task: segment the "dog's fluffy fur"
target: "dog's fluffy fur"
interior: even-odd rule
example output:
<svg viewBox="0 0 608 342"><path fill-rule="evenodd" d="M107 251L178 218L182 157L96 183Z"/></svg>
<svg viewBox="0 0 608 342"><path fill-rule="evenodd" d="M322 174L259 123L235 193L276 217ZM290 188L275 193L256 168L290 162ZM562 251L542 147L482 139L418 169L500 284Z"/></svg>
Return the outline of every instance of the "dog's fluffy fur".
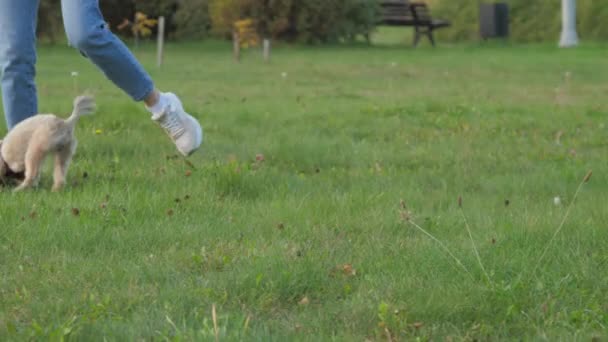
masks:
<svg viewBox="0 0 608 342"><path fill-rule="evenodd" d="M39 114L23 121L13 128L0 143L0 178L5 178L9 173L18 174L23 172L25 176L24 180L14 191L19 191L37 185L43 161L48 154L54 154L54 182L52 190L57 191L61 189L65 183L65 179L69 165L77 145L77 141L74 135L74 128L80 116L90 114L95 110L95 104L93 98L89 96L79 96L74 101L74 108L70 117L65 120L51 114Z"/></svg>

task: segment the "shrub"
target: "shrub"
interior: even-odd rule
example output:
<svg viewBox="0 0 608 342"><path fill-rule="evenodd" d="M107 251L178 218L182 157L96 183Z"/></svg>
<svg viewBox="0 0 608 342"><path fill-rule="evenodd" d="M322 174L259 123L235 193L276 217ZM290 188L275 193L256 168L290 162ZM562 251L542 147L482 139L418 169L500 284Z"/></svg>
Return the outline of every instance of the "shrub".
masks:
<svg viewBox="0 0 608 342"><path fill-rule="evenodd" d="M357 35L368 36L376 27L379 17L379 7L377 2L364 0L349 0L345 7L345 13L343 18L347 19L342 22L342 29L345 37L351 40L355 39Z"/></svg>
<svg viewBox="0 0 608 342"><path fill-rule="evenodd" d="M321 42L336 41L339 35L338 32L341 26L339 22L341 20L340 15L341 10L337 3L342 0L310 0L298 3L295 15L295 27L297 34L299 40L307 42Z"/></svg>
<svg viewBox="0 0 608 342"><path fill-rule="evenodd" d="M578 0L577 5L578 27L580 36L584 39L595 40L604 40L608 39L608 3L605 1L583 0Z"/></svg>
<svg viewBox="0 0 608 342"><path fill-rule="evenodd" d="M39 38L47 38L52 43L56 42L58 36L62 35L64 29L63 29L60 5L60 0L41 0L39 7L38 17L37 34Z"/></svg>
<svg viewBox="0 0 608 342"><path fill-rule="evenodd" d="M144 13L150 17L154 17L165 16L165 18L171 18L174 14L177 9L178 5L178 0L131 0L135 5L136 11Z"/></svg>
<svg viewBox="0 0 608 342"><path fill-rule="evenodd" d="M134 22L137 11L144 14L151 19L155 19L160 16L164 16L166 20L165 32L168 34L172 33L176 28L173 19L174 14L177 8L177 0L105 0L100 2L100 7L105 20L109 23L111 29L118 34L131 36L133 31L124 29L120 30L117 28L127 20ZM151 36L154 37L156 29L154 29Z"/></svg>
<svg viewBox="0 0 608 342"><path fill-rule="evenodd" d="M235 22L242 19L246 19L250 6L251 0L210 0L209 6L209 10L212 26L212 30L215 34L226 37L230 37Z"/></svg>
<svg viewBox="0 0 608 342"><path fill-rule="evenodd" d="M278 38L282 36L286 36L290 26L290 15L294 4L294 0L252 0L250 4L251 7L249 11L252 18L256 21L257 31L261 36L269 38Z"/></svg>
<svg viewBox="0 0 608 342"><path fill-rule="evenodd" d="M117 31L117 27L126 19L133 20L136 10L135 3L131 1L117 0L105 0L100 2L100 7L105 19L109 24L112 30Z"/></svg>
<svg viewBox="0 0 608 342"><path fill-rule="evenodd" d="M250 18L255 20L259 33L263 35L286 40L298 40L306 42L333 42L348 39L353 39L358 35L366 35L374 29L378 13L378 4L376 0L309 0L305 1L283 0L210 0L210 14L214 33L224 36L228 36L232 30L234 21Z"/></svg>
<svg viewBox="0 0 608 342"><path fill-rule="evenodd" d="M538 42L542 41L557 42L561 31L561 2L553 0L502 0L510 5L510 36L513 41L522 42ZM444 39L455 41L464 40L476 40L479 36L479 3L475 1L434 0L430 6L436 16L451 20L453 25L449 28L438 31L438 35ZM579 35L585 39L593 40L598 39L604 40L608 38L608 3L604 1L584 0L577 0L577 18Z"/></svg>
<svg viewBox="0 0 608 342"><path fill-rule="evenodd" d="M174 17L174 22L176 26L175 36L178 38L201 39L208 36L211 25L209 11L209 0L181 0L178 4L178 8Z"/></svg>
<svg viewBox="0 0 608 342"><path fill-rule="evenodd" d="M174 20L174 15L178 7L178 0L131 0L135 5L135 11L145 14L148 18L157 18L161 16L165 16L165 30L166 34L172 34L176 30L176 26ZM151 37L155 37L155 31L153 36ZM133 19L133 16L129 17Z"/></svg>
<svg viewBox="0 0 608 342"><path fill-rule="evenodd" d="M140 11L152 18L162 15L166 17L166 33L179 37L202 38L207 36L212 25L214 34L230 37L234 22L244 19L254 19L259 34L281 40L312 42L330 42L351 40L361 35L367 35L374 29L378 16L378 0L373 0L103 0L100 4L104 17L114 31L126 19L133 20L135 13ZM510 19L511 39L519 42L542 41L558 41L561 28L561 6L558 0L501 0L510 4ZM479 39L478 12L479 1L427 0L435 16L451 20L453 26L438 31L439 38L454 41ZM579 35L586 40L608 40L608 2L595 0L577 0L577 7ZM38 35L53 41L64 34L60 11L60 0L40 0Z"/></svg>

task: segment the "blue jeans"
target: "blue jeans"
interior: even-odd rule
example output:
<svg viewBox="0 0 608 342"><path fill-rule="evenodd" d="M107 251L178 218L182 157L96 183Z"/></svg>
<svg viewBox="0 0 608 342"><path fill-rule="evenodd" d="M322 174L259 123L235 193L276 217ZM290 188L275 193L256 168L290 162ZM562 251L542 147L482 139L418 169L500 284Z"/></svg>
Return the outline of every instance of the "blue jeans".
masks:
<svg viewBox="0 0 608 342"><path fill-rule="evenodd" d="M36 25L39 0L0 0L0 84L2 92L5 118L9 129L21 121L37 113L37 96L35 83L36 43ZM137 101L141 101L153 91L154 86L150 77L124 44L110 31L100 11L98 0L61 0L64 25L69 43L92 61L116 85Z"/></svg>

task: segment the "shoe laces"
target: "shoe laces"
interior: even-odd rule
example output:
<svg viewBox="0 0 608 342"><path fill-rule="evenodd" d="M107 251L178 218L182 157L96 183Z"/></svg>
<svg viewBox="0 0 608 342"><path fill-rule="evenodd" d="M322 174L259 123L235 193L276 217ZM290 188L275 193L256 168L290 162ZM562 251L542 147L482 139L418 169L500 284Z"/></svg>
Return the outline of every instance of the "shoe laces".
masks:
<svg viewBox="0 0 608 342"><path fill-rule="evenodd" d="M175 111L170 107L168 111L162 117L159 122L161 126L173 139L177 139L184 134L185 130L183 125Z"/></svg>

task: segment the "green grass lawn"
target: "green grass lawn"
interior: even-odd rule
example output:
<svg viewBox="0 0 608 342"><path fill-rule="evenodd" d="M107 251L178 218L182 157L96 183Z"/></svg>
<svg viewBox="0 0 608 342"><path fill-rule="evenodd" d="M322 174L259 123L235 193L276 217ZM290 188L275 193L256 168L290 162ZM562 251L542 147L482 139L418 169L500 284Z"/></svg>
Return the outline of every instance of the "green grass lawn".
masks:
<svg viewBox="0 0 608 342"><path fill-rule="evenodd" d="M233 63L229 43L168 44L165 67L154 68L154 47L145 45L136 52L162 89L178 92L189 111L204 123L206 140L202 151L185 162L143 108L111 85L88 61L66 46L40 47L38 77L41 111L68 114L74 95L89 88L97 95L98 113L82 119L76 131L80 143L63 193L50 193L51 171L48 164L39 189L23 193L0 191L0 340L48 339L101 340L215 340L304 340L378 341L387 340L608 340L608 50L606 45L590 45L564 51L549 45L460 45L413 49L405 45L310 47L277 46L267 65L257 51L247 51L241 64ZM467 273L434 241L415 228L412 221L441 241L462 263ZM462 214L465 214L488 278L479 266ZM572 202L569 217L541 260L541 256ZM594 174L573 203L573 195L589 169ZM79 72L75 83L70 72ZM457 198L462 195L462 213Z"/></svg>

